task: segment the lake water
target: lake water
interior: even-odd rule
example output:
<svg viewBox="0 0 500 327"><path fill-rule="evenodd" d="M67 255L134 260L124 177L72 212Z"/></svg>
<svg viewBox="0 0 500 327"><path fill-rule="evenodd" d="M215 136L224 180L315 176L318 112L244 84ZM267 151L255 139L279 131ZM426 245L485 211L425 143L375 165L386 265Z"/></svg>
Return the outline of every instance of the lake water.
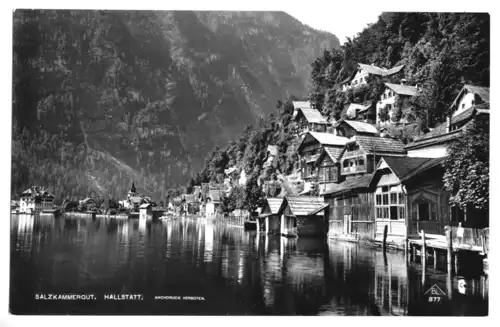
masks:
<svg viewBox="0 0 500 327"><path fill-rule="evenodd" d="M15 314L127 314L272 315L486 315L488 311L488 278L479 271L468 269L450 278L443 267L428 264L427 273L423 277L421 264L409 262L401 252L388 252L385 256L381 251L350 243L301 238L289 239L246 231L239 227L203 220L180 219L154 222L141 222L137 220L94 219L88 218L11 216L11 254L10 311ZM40 300L51 295L74 294L93 295L95 300ZM429 303L429 290L435 285L443 292L436 303ZM124 296L124 294L137 294L138 300L118 300L104 299L105 295ZM459 279L465 279L466 288L459 287ZM168 299L155 299L155 296L172 297ZM189 301L181 297L193 296Z"/></svg>

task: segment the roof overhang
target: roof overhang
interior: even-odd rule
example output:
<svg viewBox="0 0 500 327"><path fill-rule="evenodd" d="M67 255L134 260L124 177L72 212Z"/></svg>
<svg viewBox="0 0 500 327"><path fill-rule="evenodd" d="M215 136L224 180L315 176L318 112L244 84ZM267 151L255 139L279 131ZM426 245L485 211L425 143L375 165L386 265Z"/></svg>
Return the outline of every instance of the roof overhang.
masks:
<svg viewBox="0 0 500 327"><path fill-rule="evenodd" d="M315 215L320 212L329 207L329 204L327 203L307 214L308 216L311 215Z"/></svg>

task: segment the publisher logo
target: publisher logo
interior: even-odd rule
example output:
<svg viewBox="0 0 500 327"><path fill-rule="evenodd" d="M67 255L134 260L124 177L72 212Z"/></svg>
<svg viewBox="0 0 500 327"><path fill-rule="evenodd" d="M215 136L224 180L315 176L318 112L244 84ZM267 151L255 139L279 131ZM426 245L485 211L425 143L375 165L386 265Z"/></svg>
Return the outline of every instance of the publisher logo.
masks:
<svg viewBox="0 0 500 327"><path fill-rule="evenodd" d="M440 288L435 284L423 294L428 297L428 302L431 303L440 303L442 302L442 298L446 297L446 293Z"/></svg>

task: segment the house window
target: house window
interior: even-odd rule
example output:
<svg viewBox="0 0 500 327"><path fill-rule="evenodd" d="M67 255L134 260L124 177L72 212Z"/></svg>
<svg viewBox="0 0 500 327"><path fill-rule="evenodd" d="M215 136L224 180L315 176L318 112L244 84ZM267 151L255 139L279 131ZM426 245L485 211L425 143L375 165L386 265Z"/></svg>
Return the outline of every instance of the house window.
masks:
<svg viewBox="0 0 500 327"><path fill-rule="evenodd" d="M387 186L378 187L375 194L375 213L377 219L385 219L398 220L406 218L405 209L405 196L402 191L400 186L395 186L391 187Z"/></svg>
<svg viewBox="0 0 500 327"><path fill-rule="evenodd" d="M387 95L385 93L383 96L384 101L386 98L387 100Z"/></svg>
<svg viewBox="0 0 500 327"><path fill-rule="evenodd" d="M425 201L416 204L417 208L417 213L418 217L417 217L419 221L426 221L437 220L437 204L432 202Z"/></svg>
<svg viewBox="0 0 500 327"><path fill-rule="evenodd" d="M465 107L465 103L462 103L462 109L466 108Z"/></svg>

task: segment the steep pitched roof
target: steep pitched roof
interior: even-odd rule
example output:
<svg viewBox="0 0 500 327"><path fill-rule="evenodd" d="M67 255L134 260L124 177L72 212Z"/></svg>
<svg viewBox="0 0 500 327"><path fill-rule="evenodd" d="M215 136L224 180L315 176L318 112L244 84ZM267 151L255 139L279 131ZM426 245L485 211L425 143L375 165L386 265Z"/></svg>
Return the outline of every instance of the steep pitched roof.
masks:
<svg viewBox="0 0 500 327"><path fill-rule="evenodd" d="M337 162L339 158L342 153L343 148L333 147L329 146L325 146L323 150L324 154L329 156L332 161ZM320 158L317 159L320 160Z"/></svg>
<svg viewBox="0 0 500 327"><path fill-rule="evenodd" d="M378 75L383 76L387 76L392 75L400 71L405 66L403 65L396 66L390 69L382 68L377 66L358 63L358 66L362 69L370 74Z"/></svg>
<svg viewBox="0 0 500 327"><path fill-rule="evenodd" d="M337 123L338 125L343 122L344 122L350 126L358 132L365 133L378 134L379 132L375 126L371 124L363 122L352 120L344 120Z"/></svg>
<svg viewBox="0 0 500 327"><path fill-rule="evenodd" d="M489 87L475 86L466 84L459 93L450 107L454 107L459 101L465 91L467 91L475 94L481 98L484 102L488 102L489 104L489 92L490 94Z"/></svg>
<svg viewBox="0 0 500 327"><path fill-rule="evenodd" d="M284 199L282 198L267 198L266 200L268 204L272 214L277 214L279 210Z"/></svg>
<svg viewBox="0 0 500 327"><path fill-rule="evenodd" d="M404 145L401 141L389 138L385 138L373 136L366 136L356 135L351 138L349 142L357 142L363 149L369 153L374 154L406 154L406 149L405 151Z"/></svg>
<svg viewBox="0 0 500 327"><path fill-rule="evenodd" d="M330 133L310 132L308 133L310 135L323 145L338 146L343 146L347 143L348 139L345 137L338 136Z"/></svg>
<svg viewBox="0 0 500 327"><path fill-rule="evenodd" d="M396 157L383 157L379 163L379 167L382 162L387 163L392 172L401 180L421 166L431 160L433 160L433 158Z"/></svg>
<svg viewBox="0 0 500 327"><path fill-rule="evenodd" d="M450 142L461 137L463 131L462 129L458 129L451 132L442 134L434 135L431 137L429 137L417 140L407 145L406 144L406 149L410 150L424 147L426 146L438 144Z"/></svg>
<svg viewBox="0 0 500 327"><path fill-rule="evenodd" d="M356 113L360 113L365 111L369 109L371 106L371 104L362 104L350 103L345 110L345 114L350 118L354 118L356 117Z"/></svg>
<svg viewBox="0 0 500 327"><path fill-rule="evenodd" d="M394 91L396 94L401 95L415 96L418 94L418 90L416 87L412 86L399 84L385 83L386 87L387 87Z"/></svg>
<svg viewBox="0 0 500 327"><path fill-rule="evenodd" d="M305 216L313 214L319 209L326 206L323 197L301 196L296 197L286 197L281 206L279 212L280 213L283 211L287 204L288 204L293 215L298 216Z"/></svg>
<svg viewBox="0 0 500 327"><path fill-rule="evenodd" d="M339 194L360 188L364 188L368 187L372 179L373 174L364 174L366 175L357 176L349 178L342 182L337 184L332 183L326 186L326 190L321 193L323 195L334 195Z"/></svg>
<svg viewBox="0 0 500 327"><path fill-rule="evenodd" d="M307 108L299 108L300 113L301 111L307 122L312 123L324 124L328 124L328 122L323 116L317 109Z"/></svg>
<svg viewBox="0 0 500 327"><path fill-rule="evenodd" d="M294 109L305 108L311 108L311 105L309 101L292 101L292 102Z"/></svg>

